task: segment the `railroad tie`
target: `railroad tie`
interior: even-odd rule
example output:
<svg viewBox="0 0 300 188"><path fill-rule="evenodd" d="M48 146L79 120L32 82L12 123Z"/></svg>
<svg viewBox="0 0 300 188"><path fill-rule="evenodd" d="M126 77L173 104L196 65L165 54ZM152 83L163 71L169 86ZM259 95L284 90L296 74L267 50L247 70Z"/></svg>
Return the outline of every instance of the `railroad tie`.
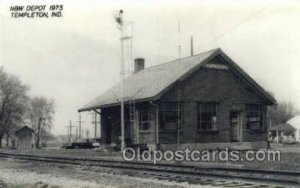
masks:
<svg viewBox="0 0 300 188"><path fill-rule="evenodd" d="M211 185L214 186L221 186L232 185L231 182L227 182L224 181L220 182L215 182Z"/></svg>
<svg viewBox="0 0 300 188"><path fill-rule="evenodd" d="M200 185L211 185L213 182L213 180L209 179L204 179L204 180L199 182Z"/></svg>
<svg viewBox="0 0 300 188"><path fill-rule="evenodd" d="M231 187L229 188L234 187L240 187L241 184L238 182L229 182L231 183L223 186L224 187Z"/></svg>

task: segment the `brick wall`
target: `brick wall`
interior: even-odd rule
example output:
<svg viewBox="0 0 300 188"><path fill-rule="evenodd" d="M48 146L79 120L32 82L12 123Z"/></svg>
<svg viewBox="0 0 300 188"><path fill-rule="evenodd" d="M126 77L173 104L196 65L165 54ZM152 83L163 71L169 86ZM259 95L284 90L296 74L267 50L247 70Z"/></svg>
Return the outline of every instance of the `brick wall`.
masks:
<svg viewBox="0 0 300 188"><path fill-rule="evenodd" d="M183 129L180 133L180 143L215 143L230 142L230 111L238 111L241 113L242 125L242 142L263 142L267 141L267 131L254 132L246 129L246 121L245 108L247 103L263 104L264 121L267 122L266 116L267 112L267 107L264 100L241 78L233 72L232 73L230 66L228 70L222 69L201 68L182 81L176 84L157 101L155 102L158 103L168 101L178 101L178 91L180 91L180 98L184 110L182 114L182 122ZM219 106L218 112L218 131L210 132L199 132L197 129L197 102L218 102ZM102 109L102 115L101 119L102 123L102 139L109 144L109 140L116 140L117 134L120 135L120 107ZM155 130L156 116L153 116L151 120L151 125L149 131L142 132L137 130L138 131L139 143L155 144ZM161 144L177 144L177 133L174 133L159 131L159 140ZM138 111L147 109L153 111L155 113L156 108L148 102L137 104L136 108ZM125 109L125 118L129 120L129 111L128 106ZM217 59L213 59L210 63L217 64L222 64L222 62ZM129 121L126 121L125 126L129 126ZM133 140L136 140L136 134L133 135ZM107 134L112 134L111 138L108 138Z"/></svg>
<svg viewBox="0 0 300 188"><path fill-rule="evenodd" d="M228 70L222 70L203 68L198 70L184 80L178 83L169 91L163 95L160 101L177 101L178 97L178 91L180 91L180 99L183 103L184 110L183 115L183 131L181 141L181 143L190 143L197 142L201 143L210 142L230 142L230 111L240 111L242 119L242 141L246 142L259 141L267 141L267 135L266 131L254 132L246 129L246 121L245 108L247 103L262 104L266 102L241 78L233 72L232 73L230 66ZM202 102L219 102L218 119L218 132L201 132L197 131L197 101ZM266 106L264 105L263 112L266 118ZM210 63L222 63L215 59ZM167 138L160 138L166 143L168 143ZM175 138L171 137L169 138L172 140Z"/></svg>

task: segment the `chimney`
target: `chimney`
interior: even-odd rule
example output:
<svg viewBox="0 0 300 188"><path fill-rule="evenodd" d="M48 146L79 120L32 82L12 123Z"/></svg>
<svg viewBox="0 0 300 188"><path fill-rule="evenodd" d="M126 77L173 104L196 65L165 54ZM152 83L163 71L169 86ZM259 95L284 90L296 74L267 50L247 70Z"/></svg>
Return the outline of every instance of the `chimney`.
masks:
<svg viewBox="0 0 300 188"><path fill-rule="evenodd" d="M145 59L143 58L135 58L134 61L134 73L136 73L144 69L145 65Z"/></svg>

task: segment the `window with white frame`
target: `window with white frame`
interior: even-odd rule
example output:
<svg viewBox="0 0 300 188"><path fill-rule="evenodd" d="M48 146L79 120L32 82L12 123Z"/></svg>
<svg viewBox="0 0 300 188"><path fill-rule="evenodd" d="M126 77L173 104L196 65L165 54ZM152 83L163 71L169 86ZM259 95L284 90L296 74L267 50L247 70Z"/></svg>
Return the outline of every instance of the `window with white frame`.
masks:
<svg viewBox="0 0 300 188"><path fill-rule="evenodd" d="M198 108L197 112L198 125L197 129L201 131L212 131L217 130L218 122L218 103L214 102L208 102L204 103L202 102L198 102L197 108Z"/></svg>

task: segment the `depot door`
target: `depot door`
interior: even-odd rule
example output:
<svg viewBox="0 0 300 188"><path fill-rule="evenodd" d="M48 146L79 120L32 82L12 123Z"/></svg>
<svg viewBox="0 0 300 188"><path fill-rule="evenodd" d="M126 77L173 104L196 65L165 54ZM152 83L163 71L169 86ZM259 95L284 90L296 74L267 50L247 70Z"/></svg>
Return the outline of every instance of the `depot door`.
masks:
<svg viewBox="0 0 300 188"><path fill-rule="evenodd" d="M233 142L238 142L242 140L240 140L241 138L241 113L237 111L231 111L230 114L230 141Z"/></svg>

